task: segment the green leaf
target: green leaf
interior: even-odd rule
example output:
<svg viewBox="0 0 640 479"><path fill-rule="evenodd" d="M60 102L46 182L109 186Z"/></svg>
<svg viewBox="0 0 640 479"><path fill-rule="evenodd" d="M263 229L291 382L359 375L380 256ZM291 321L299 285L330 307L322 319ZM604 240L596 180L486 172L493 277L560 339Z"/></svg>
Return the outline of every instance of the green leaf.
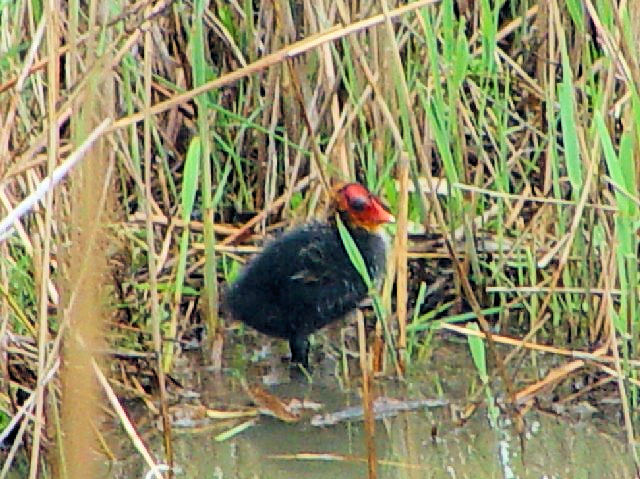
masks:
<svg viewBox="0 0 640 479"><path fill-rule="evenodd" d="M563 77L559 92L560 108L560 115L565 153L565 157L567 172L573 191L573 197L578 198L582 189L583 184L582 173L582 168L578 143L577 130L574 114L574 100L573 83L571 71L571 67L565 45L561 43L562 49Z"/></svg>
<svg viewBox="0 0 640 479"><path fill-rule="evenodd" d="M181 195L182 217L183 221L188 222L191 216L197 190L201 150L201 139L197 136L192 139L187 152L185 163Z"/></svg>
<svg viewBox="0 0 640 479"><path fill-rule="evenodd" d="M368 289L371 289L373 284L364 260L353 239L341 219L339 215L336 214L336 222L341 239L351 262L362 278Z"/></svg>
<svg viewBox="0 0 640 479"><path fill-rule="evenodd" d="M488 382L488 378L486 360L486 354L484 340L480 337L472 335L467 336L469 346L473 361L479 373L482 382L486 384ZM466 326L470 329L478 331L479 329L477 323L470 323Z"/></svg>
<svg viewBox="0 0 640 479"><path fill-rule="evenodd" d="M584 32L585 27L583 11L582 7L582 3L577 0L567 0L566 5L572 20L578 28L580 32Z"/></svg>

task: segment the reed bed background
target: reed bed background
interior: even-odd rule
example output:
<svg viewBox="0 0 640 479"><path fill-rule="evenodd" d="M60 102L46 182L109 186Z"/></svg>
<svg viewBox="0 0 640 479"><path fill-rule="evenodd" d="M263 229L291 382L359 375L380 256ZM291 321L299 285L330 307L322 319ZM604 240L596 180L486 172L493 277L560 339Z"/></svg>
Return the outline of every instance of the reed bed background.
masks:
<svg viewBox="0 0 640 479"><path fill-rule="evenodd" d="M620 399L621 425L633 445L638 421L638 269L640 100L638 96L640 11L627 1L567 0L364 2L332 1L160 1L156 2L0 1L0 219L8 215L66 160L75 155L79 161L8 234L0 230L0 429L18 436L6 445L0 479L18 468L31 477L90 477L93 450L109 450L100 443L98 397L126 422L117 397L142 397L164 421L166 463L172 460L165 375L188 343L199 343L213 366L223 366L223 347L239 335L218 307L225 287L266 236L324 213L331 183L358 180L385 198L398 219L387 277L379 298L378 314L384 318L370 340L371 368L378 373L403 376L428 355L433 333L443 328L467 335L483 381L505 391L514 409L527 410L537 393L574 377L589 377L589 400L614 395ZM538 352L557 355L557 368L535 378L518 375L524 359L535 363ZM131 372L121 364L142 364L151 374ZM141 441L135 445L150 466L154 461Z"/></svg>

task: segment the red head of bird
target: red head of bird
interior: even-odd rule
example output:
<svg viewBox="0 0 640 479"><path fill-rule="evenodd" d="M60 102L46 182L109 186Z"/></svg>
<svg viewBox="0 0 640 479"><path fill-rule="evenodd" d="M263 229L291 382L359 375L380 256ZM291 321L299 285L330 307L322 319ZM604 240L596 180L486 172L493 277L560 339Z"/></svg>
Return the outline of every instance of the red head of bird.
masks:
<svg viewBox="0 0 640 479"><path fill-rule="evenodd" d="M382 224L396 221L394 217L378 197L369 192L366 188L358 183L351 183L344 185L339 185L335 191L337 210L342 213L345 213L352 224L370 231L374 231Z"/></svg>

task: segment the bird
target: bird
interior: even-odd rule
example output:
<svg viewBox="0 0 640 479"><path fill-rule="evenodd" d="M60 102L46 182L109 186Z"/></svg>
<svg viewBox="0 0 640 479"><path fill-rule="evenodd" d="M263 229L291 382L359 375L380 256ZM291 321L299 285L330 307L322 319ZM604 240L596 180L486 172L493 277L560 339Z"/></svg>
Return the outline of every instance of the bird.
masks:
<svg viewBox="0 0 640 479"><path fill-rule="evenodd" d="M309 334L343 317L358 306L369 292L362 277L352 264L337 227L335 215L330 215L326 221L314 221L291 230L266 245L262 252L251 260L228 289L225 300L227 308L232 317L267 335L288 340L291 352L291 363L301 363L308 370ZM364 261L371 279L380 282L386 268L387 237L381 226L396 220L380 199L359 183L347 183L333 189L335 210L352 237Z"/></svg>

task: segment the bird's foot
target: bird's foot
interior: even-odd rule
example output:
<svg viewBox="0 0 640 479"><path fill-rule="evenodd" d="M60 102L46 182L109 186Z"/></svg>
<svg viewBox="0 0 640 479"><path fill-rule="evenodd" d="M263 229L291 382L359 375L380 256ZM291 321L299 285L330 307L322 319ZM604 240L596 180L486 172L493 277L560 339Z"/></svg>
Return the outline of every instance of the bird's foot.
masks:
<svg viewBox="0 0 640 479"><path fill-rule="evenodd" d="M309 366L308 360L309 350L309 342L307 336L295 336L289 339L289 343L291 351L291 363L298 363L308 370Z"/></svg>

